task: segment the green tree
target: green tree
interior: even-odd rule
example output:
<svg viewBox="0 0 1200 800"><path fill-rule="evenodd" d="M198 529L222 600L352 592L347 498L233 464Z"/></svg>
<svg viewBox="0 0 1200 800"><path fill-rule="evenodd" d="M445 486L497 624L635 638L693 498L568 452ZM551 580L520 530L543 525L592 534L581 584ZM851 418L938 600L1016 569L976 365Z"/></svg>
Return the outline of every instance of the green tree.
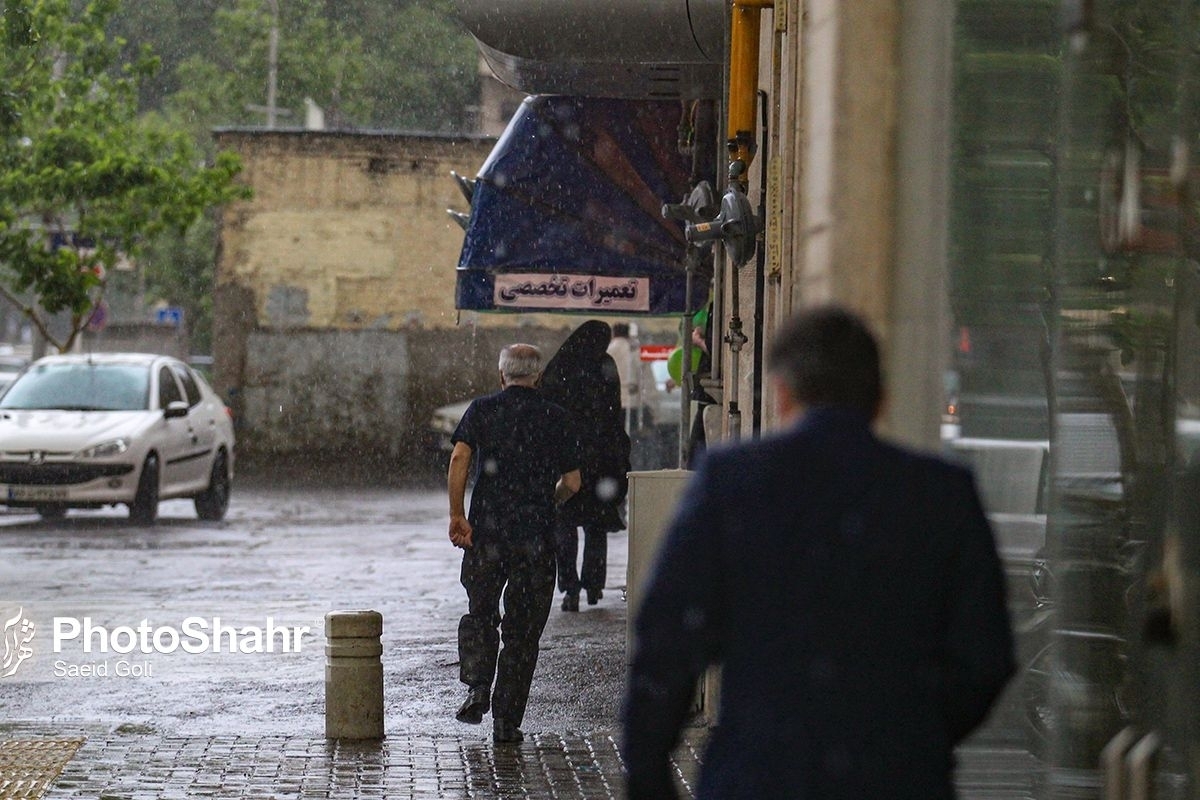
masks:
<svg viewBox="0 0 1200 800"><path fill-rule="evenodd" d="M214 242L217 238L215 214L210 213L203 216L185 231L166 231L149 242L139 263L144 282L141 293L150 304L163 301L183 309L192 352L211 353L212 336L213 287L215 280Z"/></svg>
<svg viewBox="0 0 1200 800"><path fill-rule="evenodd" d="M161 60L162 69L139 80L139 102L145 125L189 131L202 151L212 150L212 127L265 124L271 24L278 29L276 97L280 126L300 126L306 96L322 106L330 128L375 128L432 131L463 130L478 93L477 54L472 39L453 17L450 0L161 0L125 3L110 18L109 34L122 41L122 60L133 61L147 44ZM192 345L199 350L209 347L216 233L212 218L202 218L186 231L169 230L148 238L136 272L115 274L109 296L134 296L184 307Z"/></svg>
<svg viewBox="0 0 1200 800"><path fill-rule="evenodd" d="M178 65L188 58L206 54L211 43L211 33L217 8L228 4L228 0L124 0L110 22L109 34L123 40L122 56L124 60L134 60L141 48L149 46L161 60L162 68L139 84L139 106L142 111L160 111L168 97L179 89Z"/></svg>
<svg viewBox="0 0 1200 800"><path fill-rule="evenodd" d="M326 109L329 127L454 131L464 130L478 95L477 53L473 40L454 16L450 0L275 0L279 11L278 106L292 115L279 120L285 126L299 126L306 95ZM151 2L126 2L115 16L110 31L128 40L126 52L148 43L162 59L163 70L141 84L140 105L143 111L170 110L173 118L187 124L205 143L211 126L264 124L265 115L246 106L266 104L269 34L272 18L272 0L155 0Z"/></svg>
<svg viewBox="0 0 1200 800"><path fill-rule="evenodd" d="M138 120L136 102L138 83L153 72L158 62L145 51L132 61L120 61L122 42L105 34L119 0L93 0L82 5L66 0L6 0L4 20L6 47L0 54L0 64L6 89L0 104L0 294L18 305L42 334L60 351L70 348L104 294L108 273L124 259L136 259L148 242L165 230L186 231L206 210L246 193L234 181L240 165L232 154L219 154L211 166L204 164L191 136ZM46 316L65 312L70 319L67 334L53 335ZM31 293L37 303L22 302Z"/></svg>
<svg viewBox="0 0 1200 800"><path fill-rule="evenodd" d="M474 41L454 16L449 0L405 0L382 3L377 0L327 0L331 13L350 31L362 37L367 58L364 91L369 99L371 116L366 122L374 127L424 131L462 131L469 122L468 109L479 101L478 54Z"/></svg>
<svg viewBox="0 0 1200 800"><path fill-rule="evenodd" d="M272 26L277 26L275 104L281 113L290 114L289 126L302 124L306 97L325 109L326 113L354 120L369 117L368 100L362 92L364 61L361 38L343 33L327 20L320 0L236 0L232 7L216 11L208 52L185 59L178 67L179 90L167 100L166 109L170 118L190 127L197 137L207 138L212 127L222 125L264 124L268 93L270 36Z"/></svg>

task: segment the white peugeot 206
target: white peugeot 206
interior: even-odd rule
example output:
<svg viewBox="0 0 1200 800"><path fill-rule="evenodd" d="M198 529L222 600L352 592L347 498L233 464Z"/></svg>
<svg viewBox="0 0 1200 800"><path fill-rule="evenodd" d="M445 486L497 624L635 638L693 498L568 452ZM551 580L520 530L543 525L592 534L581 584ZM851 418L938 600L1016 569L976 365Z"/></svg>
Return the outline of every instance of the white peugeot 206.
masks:
<svg viewBox="0 0 1200 800"><path fill-rule="evenodd" d="M200 519L221 520L227 511L233 475L234 437L230 411L202 377L178 359L157 354L103 354L46 356L27 367L0 399L0 504L34 509L45 518L61 517L70 508L94 508L125 503L133 522L150 525L157 519L159 499L192 498Z"/></svg>

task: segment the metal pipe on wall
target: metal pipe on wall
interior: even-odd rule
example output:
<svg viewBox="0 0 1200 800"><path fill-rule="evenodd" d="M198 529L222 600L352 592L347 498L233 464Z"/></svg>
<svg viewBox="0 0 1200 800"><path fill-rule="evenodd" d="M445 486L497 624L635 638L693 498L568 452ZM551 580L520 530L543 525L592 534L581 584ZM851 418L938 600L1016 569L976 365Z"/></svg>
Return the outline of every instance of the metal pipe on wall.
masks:
<svg viewBox="0 0 1200 800"><path fill-rule="evenodd" d="M759 97L758 81L761 17L761 8L773 8L774 0L733 0L730 15L729 54L729 75L727 105L727 146L729 153L728 179L745 191L748 187L749 169L755 155L755 114ZM741 437L742 415L738 398L740 393L740 357L743 347L750 341L744 332L740 309L740 278L737 271L741 263L734 263L729 273L730 317L727 332L723 338L730 350L727 390L728 435L734 441ZM760 427L759 406L760 394L758 369L761 341L755 340L755 387L753 407L755 434ZM758 283L756 278L755 331L759 329L758 321L761 316ZM763 270L763 253L760 245L756 273ZM760 199L760 210L766 194L764 182Z"/></svg>
<svg viewBox="0 0 1200 800"><path fill-rule="evenodd" d="M727 130L730 165L730 179L739 181L746 189L749 168L755 155L755 116L758 87L758 78L761 8L773 8L774 0L733 0L730 19L728 121Z"/></svg>
<svg viewBox="0 0 1200 800"><path fill-rule="evenodd" d="M753 367L752 434L755 439L759 437L762 425L763 376L764 358L766 249L764 238L760 230L755 263L753 338ZM767 218L768 180L769 115L768 105L769 95L761 90L758 94L761 102L761 142L763 166L760 170L760 192L758 217L761 225L765 225Z"/></svg>

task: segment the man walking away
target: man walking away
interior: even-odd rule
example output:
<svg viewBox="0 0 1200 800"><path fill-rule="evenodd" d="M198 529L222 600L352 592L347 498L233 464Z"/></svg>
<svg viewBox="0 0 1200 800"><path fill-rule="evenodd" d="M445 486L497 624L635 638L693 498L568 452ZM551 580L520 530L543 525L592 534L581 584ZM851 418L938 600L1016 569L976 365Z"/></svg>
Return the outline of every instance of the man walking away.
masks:
<svg viewBox="0 0 1200 800"><path fill-rule="evenodd" d="M675 797L669 759L685 720L696 680L710 663L722 663L719 717L704 756L698 791L699 798L818 800L946 800L953 798L953 747L979 725L1015 669L1001 564L970 473L959 467L884 443L870 431L882 394L877 344L862 320L835 306L804 313L785 324L768 354L782 418L789 427L760 441L711 449L702 460L682 500L640 605L624 718L623 751L631 800Z"/></svg>
<svg viewBox="0 0 1200 800"><path fill-rule="evenodd" d="M515 343L502 349L499 360L501 391L472 401L455 431L448 475L450 512L449 541L464 550L460 581L468 594L468 613L461 618L458 631L461 681L468 686L468 695L455 717L465 723L478 724L490 709L493 715L493 739L506 744L523 740L522 723L538 655L538 644L552 605L556 573L554 530L556 506L580 489L579 449L572 421L565 410L543 398L535 387L541 373L541 354L535 346ZM469 518L464 511L464 497L472 456L476 467ZM502 596L505 614L499 613Z"/></svg>

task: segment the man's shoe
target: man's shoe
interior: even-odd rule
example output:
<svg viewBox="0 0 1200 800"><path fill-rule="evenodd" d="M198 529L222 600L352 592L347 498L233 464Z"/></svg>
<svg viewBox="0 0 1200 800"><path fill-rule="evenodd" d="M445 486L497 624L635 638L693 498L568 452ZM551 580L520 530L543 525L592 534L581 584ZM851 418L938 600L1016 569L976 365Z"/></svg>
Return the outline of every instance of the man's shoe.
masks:
<svg viewBox="0 0 1200 800"><path fill-rule="evenodd" d="M456 720L468 724L480 724L484 714L490 710L490 698L489 687L485 686L470 687L466 699L456 714Z"/></svg>
<svg viewBox="0 0 1200 800"><path fill-rule="evenodd" d="M588 589L587 592L587 605L596 605L602 597L603 593L600 589L592 590Z"/></svg>
<svg viewBox="0 0 1200 800"><path fill-rule="evenodd" d="M564 612L579 612L579 596L578 592L567 592L564 595L561 607Z"/></svg>
<svg viewBox="0 0 1200 800"><path fill-rule="evenodd" d="M494 719L493 724L493 741L497 743L518 743L524 741L524 734L517 726L505 719Z"/></svg>

